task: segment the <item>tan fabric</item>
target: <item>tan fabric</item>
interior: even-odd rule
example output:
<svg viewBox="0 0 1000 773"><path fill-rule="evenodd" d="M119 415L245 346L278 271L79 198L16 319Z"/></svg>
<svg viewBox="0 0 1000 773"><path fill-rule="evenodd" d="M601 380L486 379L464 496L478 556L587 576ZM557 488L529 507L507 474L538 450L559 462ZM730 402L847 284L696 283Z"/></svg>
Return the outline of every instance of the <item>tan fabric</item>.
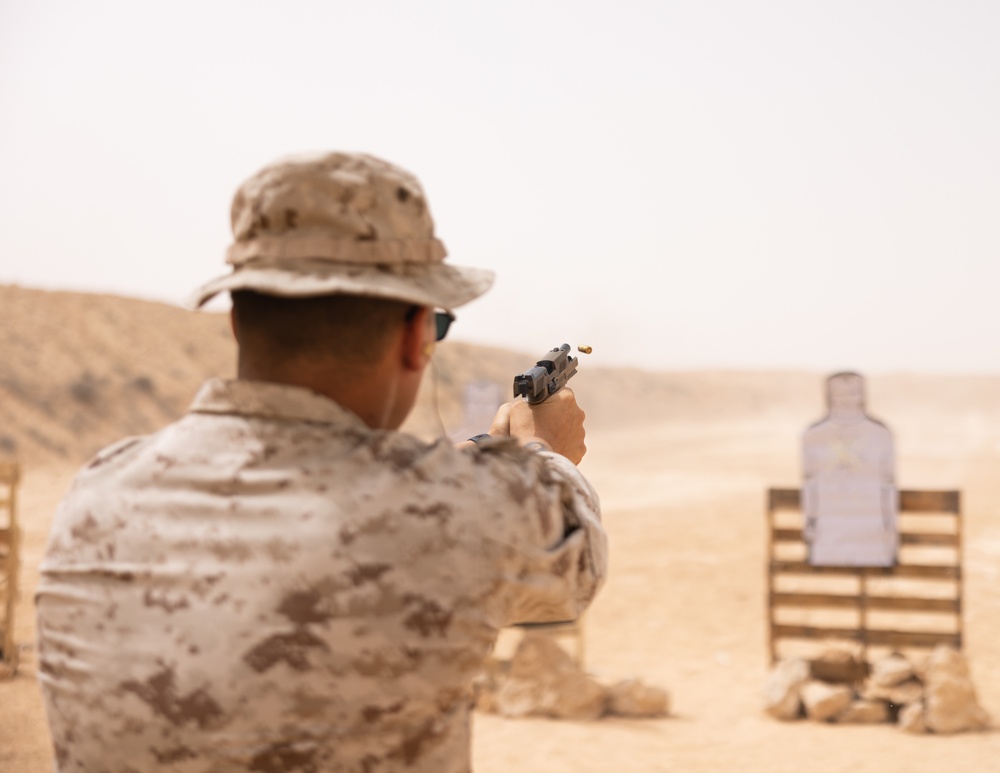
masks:
<svg viewBox="0 0 1000 773"><path fill-rule="evenodd" d="M492 271L444 264L447 249L436 237L426 198L418 180L411 173L373 156L353 153L327 153L286 159L267 166L243 184L234 197L231 214L234 241L227 251L227 262L235 268L232 273L211 281L196 291L189 303L197 308L221 291L250 289L282 296L303 296L338 293L390 298L452 309L486 292L494 280Z"/></svg>
<svg viewBox="0 0 1000 773"><path fill-rule="evenodd" d="M56 516L37 595L40 674L60 771L181 771L185 772L468 771L470 763L470 681L480 668L500 627L516 622L574 618L590 603L606 572L606 544L594 492L572 464L555 454L534 454L512 446L458 451L445 441L429 445L405 434L369 430L357 417L315 393L269 383L207 381L188 416L151 437L124 441L100 454L78 477Z"/></svg>
<svg viewBox="0 0 1000 773"><path fill-rule="evenodd" d="M389 240L355 242L335 237L321 231L316 233L306 232L284 234L279 237L265 237L259 236L252 241L232 245L227 254L227 262L235 266L253 264L261 266L281 267L295 261L314 259L316 255L325 255L321 262L335 262L343 255L342 263L369 264L437 263L444 259L445 252L443 244L436 239L421 241Z"/></svg>

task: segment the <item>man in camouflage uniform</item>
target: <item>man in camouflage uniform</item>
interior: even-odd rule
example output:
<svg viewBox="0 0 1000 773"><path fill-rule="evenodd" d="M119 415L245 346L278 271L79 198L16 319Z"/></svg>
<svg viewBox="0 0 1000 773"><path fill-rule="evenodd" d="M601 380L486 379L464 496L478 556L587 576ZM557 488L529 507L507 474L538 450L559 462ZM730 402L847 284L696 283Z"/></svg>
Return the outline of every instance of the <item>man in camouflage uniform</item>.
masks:
<svg viewBox="0 0 1000 773"><path fill-rule="evenodd" d="M37 595L40 673L59 771L309 772L466 771L470 768L470 686L501 627L519 622L573 619L590 603L606 572L606 543L595 493L575 467L585 451L582 413L568 388L536 408L521 402L502 407L490 431L498 439L477 444L427 443L397 431L411 408L438 334L435 309L452 309L483 293L492 281L490 272L446 265L419 182L405 171L367 155L333 154L281 162L259 172L237 191L232 210L231 272L200 289L196 306L223 290L233 294L233 323L240 349L238 379L207 381L186 416L152 436L128 439L101 452L79 475L56 516Z"/></svg>

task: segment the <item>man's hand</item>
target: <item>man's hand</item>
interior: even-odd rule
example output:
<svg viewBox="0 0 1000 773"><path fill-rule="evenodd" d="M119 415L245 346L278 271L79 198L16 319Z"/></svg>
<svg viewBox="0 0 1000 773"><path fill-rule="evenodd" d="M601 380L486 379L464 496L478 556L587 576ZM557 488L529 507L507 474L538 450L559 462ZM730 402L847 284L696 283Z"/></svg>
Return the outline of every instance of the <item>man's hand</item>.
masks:
<svg viewBox="0 0 1000 773"><path fill-rule="evenodd" d="M493 436L511 436L517 438L524 445L533 442L540 442L549 449L566 457L575 464L579 464L586 452L584 423L585 413L579 406L571 389L564 387L540 404L530 405L521 399L501 406L488 433Z"/></svg>

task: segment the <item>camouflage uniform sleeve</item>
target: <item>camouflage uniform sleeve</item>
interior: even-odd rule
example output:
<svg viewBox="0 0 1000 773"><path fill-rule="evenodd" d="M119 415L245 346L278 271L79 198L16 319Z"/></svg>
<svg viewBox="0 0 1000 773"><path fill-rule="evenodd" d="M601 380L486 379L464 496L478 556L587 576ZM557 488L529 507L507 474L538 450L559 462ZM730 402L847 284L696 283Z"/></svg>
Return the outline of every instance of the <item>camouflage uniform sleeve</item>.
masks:
<svg viewBox="0 0 1000 773"><path fill-rule="evenodd" d="M598 497L592 486L571 462L558 454L531 452L506 444L474 450L480 461L478 489L487 532L483 547L500 567L501 574L495 623L498 628L518 623L563 621L577 618L591 602L605 579L607 568L607 536L601 522Z"/></svg>

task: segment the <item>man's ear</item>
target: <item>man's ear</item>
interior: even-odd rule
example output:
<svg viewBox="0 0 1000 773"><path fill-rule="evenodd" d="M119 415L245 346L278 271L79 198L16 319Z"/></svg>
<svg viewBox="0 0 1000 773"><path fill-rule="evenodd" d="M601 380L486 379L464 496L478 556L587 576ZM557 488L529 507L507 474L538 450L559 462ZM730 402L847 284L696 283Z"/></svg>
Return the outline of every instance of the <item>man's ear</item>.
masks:
<svg viewBox="0 0 1000 773"><path fill-rule="evenodd" d="M425 367L430 360L434 347L433 329L430 323L433 310L428 307L421 307L406 319L403 335L402 346L403 363L406 368L412 370L420 370Z"/></svg>

